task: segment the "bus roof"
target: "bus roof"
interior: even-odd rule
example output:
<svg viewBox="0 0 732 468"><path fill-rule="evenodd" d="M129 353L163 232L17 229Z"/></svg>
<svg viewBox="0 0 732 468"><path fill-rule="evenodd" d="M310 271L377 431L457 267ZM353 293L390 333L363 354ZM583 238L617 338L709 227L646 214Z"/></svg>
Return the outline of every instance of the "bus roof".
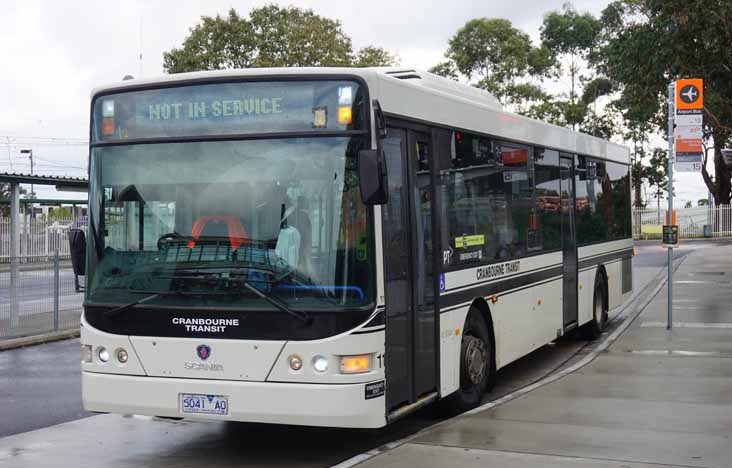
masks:
<svg viewBox="0 0 732 468"><path fill-rule="evenodd" d="M92 92L92 97L100 93L130 90L158 84L171 84L229 78L264 76L307 76L350 75L360 77L368 84L371 96L378 99L385 113L406 118L489 135L499 138L556 149L562 151L602 158L626 164L630 164L630 152L627 147L562 127L504 111L499 101L488 92L426 72L407 67L343 68L302 67L298 68L259 68L209 71L165 75L152 78L127 80L95 88Z"/></svg>

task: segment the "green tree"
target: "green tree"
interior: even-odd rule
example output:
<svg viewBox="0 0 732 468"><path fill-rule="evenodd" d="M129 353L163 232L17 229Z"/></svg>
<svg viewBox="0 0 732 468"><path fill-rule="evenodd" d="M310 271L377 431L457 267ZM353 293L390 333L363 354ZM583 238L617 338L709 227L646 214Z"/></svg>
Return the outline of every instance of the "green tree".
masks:
<svg viewBox="0 0 732 468"><path fill-rule="evenodd" d="M368 67L391 66L396 65L400 62L397 56L382 48L373 46L368 46L359 50L352 61L351 65L355 67Z"/></svg>
<svg viewBox="0 0 732 468"><path fill-rule="evenodd" d="M598 98L612 93L614 88L612 82L605 77L597 76L589 66L589 58L594 53L602 26L599 20L589 13L578 13L570 3L565 3L561 11L551 11L545 15L540 30L542 46L551 52L557 59L562 73L570 79L569 91L553 101L559 109L562 120L556 123L564 125L605 138L609 137L617 131L617 125L613 122L611 117L598 113L596 106L590 107L597 102Z"/></svg>
<svg viewBox="0 0 732 468"><path fill-rule="evenodd" d="M652 121L663 134L666 130L666 97L668 84L676 79L696 77L705 79L705 133L709 142L713 141L715 174L712 178L703 164L702 175L717 204L729 204L732 197L732 173L723 160L721 151L732 136L732 60L732 8L728 0L662 0L618 0L608 5L602 14L601 21L604 26L601 36L602 45L592 59L608 77L623 87L620 102L626 114L632 114L635 121Z"/></svg>
<svg viewBox="0 0 732 468"><path fill-rule="evenodd" d="M510 106L517 112L527 113L532 104L544 102L548 96L540 85L541 79L551 74L555 64L553 57L547 49L533 46L529 36L513 26L511 22L505 19L493 19L482 18L469 21L450 39L446 54L447 61L437 65L429 71L455 79L459 74L467 78L474 86L487 90L497 97L502 104Z"/></svg>
<svg viewBox="0 0 732 468"><path fill-rule="evenodd" d="M657 207L660 211L660 200L667 191L668 189L668 155L667 151L660 148L655 148L650 159L650 164L645 168L646 172L645 174L648 184L652 191L653 195L657 202Z"/></svg>
<svg viewBox="0 0 732 468"><path fill-rule="evenodd" d="M211 17L203 16L200 23L191 28L188 36L180 47L163 53L163 65L166 72L170 73L237 68L264 67L387 66L396 64L397 58L382 48L369 46L354 53L351 39L343 30L339 21L317 15L312 10L272 5L251 9L248 17L242 17L232 8L226 17L219 16Z"/></svg>

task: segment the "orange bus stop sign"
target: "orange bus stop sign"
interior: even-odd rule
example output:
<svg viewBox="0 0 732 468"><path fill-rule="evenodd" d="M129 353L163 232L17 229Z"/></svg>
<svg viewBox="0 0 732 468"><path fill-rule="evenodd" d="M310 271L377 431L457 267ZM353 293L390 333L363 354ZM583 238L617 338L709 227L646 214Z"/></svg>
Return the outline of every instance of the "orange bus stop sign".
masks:
<svg viewBox="0 0 732 468"><path fill-rule="evenodd" d="M703 107L703 79L682 79L676 81L676 107L677 111L697 111L700 113Z"/></svg>

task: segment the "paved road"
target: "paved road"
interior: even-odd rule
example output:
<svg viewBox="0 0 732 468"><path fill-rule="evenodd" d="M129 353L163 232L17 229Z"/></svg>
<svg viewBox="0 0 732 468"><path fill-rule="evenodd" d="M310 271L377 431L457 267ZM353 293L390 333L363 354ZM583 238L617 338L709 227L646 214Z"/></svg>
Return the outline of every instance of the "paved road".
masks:
<svg viewBox="0 0 732 468"><path fill-rule="evenodd" d="M440 421L447 416L428 408L379 431L306 428L250 424L182 421L176 422L148 418L101 415L50 428L38 433L41 438L51 440L73 456L73 460L67 458L55 465L53 460L26 458L23 464L13 463L15 452L0 452L0 462L10 462L9 466L70 466L83 460L93 465L128 466L298 466L328 466L370 449L400 438ZM5 378L0 381L0 395L17 403L0 406L1 436L48 426L89 416L81 410L79 395L79 340L71 341L0 353L0 370ZM562 340L557 343L546 346L500 371L498 376L499 386L483 400L490 401L537 380L561 366L582 348L583 342ZM657 245L643 244L638 246L634 267L634 287L637 291L661 270L666 253ZM686 244L680 255L697 248L706 248L708 244ZM54 375L53 384L46 384L48 375ZM24 366L14 366L21 361Z"/></svg>
<svg viewBox="0 0 732 468"><path fill-rule="evenodd" d="M53 292L54 286L53 270L49 269L37 270L23 271L20 275L20 298L21 302L47 300ZM81 296L74 289L74 278L73 271L69 269L62 269L59 273L60 292L61 296L76 297ZM0 272L0 307L10 304L10 272Z"/></svg>
<svg viewBox="0 0 732 468"><path fill-rule="evenodd" d="M80 345L77 339L57 342L0 352L0 402L0 437L53 425L88 415L81 409L80 392Z"/></svg>

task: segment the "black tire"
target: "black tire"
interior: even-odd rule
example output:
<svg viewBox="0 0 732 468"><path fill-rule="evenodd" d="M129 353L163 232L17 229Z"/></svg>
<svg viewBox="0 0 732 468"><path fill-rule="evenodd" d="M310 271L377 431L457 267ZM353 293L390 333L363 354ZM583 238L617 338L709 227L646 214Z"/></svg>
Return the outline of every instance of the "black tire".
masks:
<svg viewBox="0 0 732 468"><path fill-rule="evenodd" d="M589 341L598 339L601 335L606 325L608 316L607 305L605 299L605 286L604 277L598 273L595 285L593 299L593 316L592 320L583 326L582 332L583 338Z"/></svg>
<svg viewBox="0 0 732 468"><path fill-rule="evenodd" d="M466 411L479 405L484 393L494 386L495 380L495 365L494 352L495 348L490 330L485 320L480 312L472 309L466 320L462 335L460 358L460 388L446 399L445 403L449 410L456 412ZM485 365L475 366L481 362Z"/></svg>

